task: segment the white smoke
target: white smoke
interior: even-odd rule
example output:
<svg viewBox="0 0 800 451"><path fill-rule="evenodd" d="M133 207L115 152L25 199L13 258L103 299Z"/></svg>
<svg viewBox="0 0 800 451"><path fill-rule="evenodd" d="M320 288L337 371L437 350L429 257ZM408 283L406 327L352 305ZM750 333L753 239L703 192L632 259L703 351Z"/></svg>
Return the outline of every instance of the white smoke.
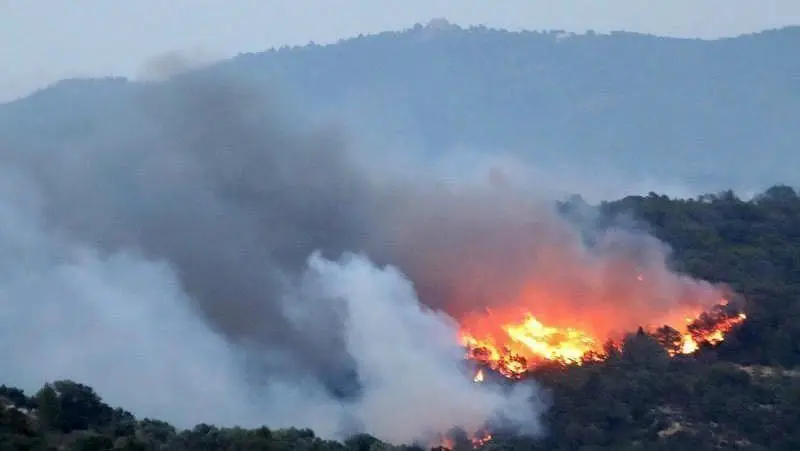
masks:
<svg viewBox="0 0 800 451"><path fill-rule="evenodd" d="M316 316L313 310L323 304L345 315L347 351L355 357L363 392L356 401L341 402L328 395L313 378L277 379L259 383L248 382L243 349L232 345L205 325L172 268L164 262L148 260L134 251L103 253L46 228L35 188L23 178L7 173L0 183L0 283L0 349L5 361L4 381L34 391L47 381L70 378L94 387L107 402L129 409L138 415L165 419L185 428L201 422L229 425L284 427L310 427L321 436L340 439L344 433L367 432L392 443L411 443L457 427L473 431L499 414L534 432L538 431L537 406L530 401L534 389L521 386L509 395L490 385L474 385L463 371L455 321L444 314L426 309L417 300L411 283L395 268L377 268L364 256L346 255L339 261L329 261L314 253L309 259L307 271L299 287L286 295L287 306L300 306L291 316L300 325ZM270 317L254 319L270 328ZM292 302L293 297L304 297L306 302Z"/></svg>
<svg viewBox="0 0 800 451"><path fill-rule="evenodd" d="M4 177L0 194L0 300L0 347L4 360L4 381L34 391L47 381L67 378L92 385L112 402L146 416L164 417L185 426L206 418L217 419L228 418L247 399L237 378L235 353L218 337L209 331L192 311L190 299L183 294L175 276L166 264L148 261L132 253L101 254L88 247L69 242L44 228L40 220L35 196L11 196L12 191L19 192L20 181Z"/></svg>
<svg viewBox="0 0 800 451"><path fill-rule="evenodd" d="M530 432L538 432L538 421L531 401L534 393L531 387L520 385L510 394L504 394L496 386L475 384L463 373L463 350L458 347L458 329L455 321L442 312L429 310L418 302L411 283L395 267L377 268L363 256L347 255L338 262L330 262L315 254L309 261L310 271L317 279L322 292L331 299L341 299L346 307L346 341L348 350L356 358L360 380L364 388L363 399L353 406L350 413L367 431L382 439L397 443L406 442L410 439L427 439L456 427L475 432L498 414L515 420L516 426L525 428Z"/></svg>

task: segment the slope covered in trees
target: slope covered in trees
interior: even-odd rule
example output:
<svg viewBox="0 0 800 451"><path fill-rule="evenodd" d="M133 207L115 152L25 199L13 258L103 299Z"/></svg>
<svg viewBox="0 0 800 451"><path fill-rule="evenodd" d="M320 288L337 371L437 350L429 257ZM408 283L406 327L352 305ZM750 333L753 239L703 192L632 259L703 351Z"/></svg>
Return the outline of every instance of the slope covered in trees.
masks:
<svg viewBox="0 0 800 451"><path fill-rule="evenodd" d="M654 177L655 167L663 183L682 182L702 192L733 188L738 190L763 189L773 182L797 183L794 167L800 165L800 156L794 147L800 138L800 129L794 125L800 113L800 61L795 54L800 42L800 26L714 41L667 38L629 33L570 35L563 33L512 32L477 27L417 26L405 31L358 37L327 46L312 45L241 55L198 72L243 78L270 85L288 101L316 114L344 120L355 135L383 149L391 146L433 157L452 149L512 152L538 167L578 172L596 178L599 167L627 177ZM67 82L0 108L0 142L27 148L43 139L68 147L86 137L87 129L117 131L121 127L136 127L136 116L127 105L143 85L110 79L91 82Z"/></svg>
<svg viewBox="0 0 800 451"><path fill-rule="evenodd" d="M545 418L548 435L535 439L499 435L482 447L487 450L717 450L797 450L800 446L800 374L792 370L800 361L800 264L800 196L790 187L776 186L747 202L728 192L691 199L674 199L655 194L627 198L600 205L607 214L632 214L673 247L675 265L696 276L730 284L745 297L749 320L718 348L702 349L696 356L672 358L649 335L633 333L609 360L584 366L539 368L533 376L547 389L550 407ZM223 429L204 424L183 432L157 420L137 419L124 410L107 406L90 387L64 380L47 385L34 395L4 386L0 391L0 450L34 450L57 449L84 450L306 450L366 451L395 448L367 436L358 436L341 443L319 439L309 430ZM470 449L469 443L456 442L456 449ZM577 207L575 201L561 205L566 210Z"/></svg>

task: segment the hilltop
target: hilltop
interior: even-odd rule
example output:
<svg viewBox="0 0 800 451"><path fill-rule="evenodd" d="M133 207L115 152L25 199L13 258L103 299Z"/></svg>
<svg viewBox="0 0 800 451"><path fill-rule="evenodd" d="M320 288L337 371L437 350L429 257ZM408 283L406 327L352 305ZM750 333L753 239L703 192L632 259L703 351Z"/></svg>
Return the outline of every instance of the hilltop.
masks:
<svg viewBox="0 0 800 451"><path fill-rule="evenodd" d="M625 32L577 35L561 32L514 32L478 27L464 29L444 22L405 30L358 37L323 46L313 44L241 55L195 72L189 76L221 75L254 81L277 92L286 103L317 118L344 123L357 143L383 152L393 149L431 159L468 150L486 154L511 153L544 171L556 170L583 188L601 183L622 189L650 179L663 185L673 183L690 187L696 193L732 188L742 191L759 191L774 183L797 183L794 167L800 164L800 129L794 124L800 113L800 61L794 54L800 43L800 26L717 40L667 38ZM121 127L135 123L137 113L128 106L137 91L154 86L113 79L62 82L22 100L0 106L0 144L55 143L66 146L90 128Z"/></svg>

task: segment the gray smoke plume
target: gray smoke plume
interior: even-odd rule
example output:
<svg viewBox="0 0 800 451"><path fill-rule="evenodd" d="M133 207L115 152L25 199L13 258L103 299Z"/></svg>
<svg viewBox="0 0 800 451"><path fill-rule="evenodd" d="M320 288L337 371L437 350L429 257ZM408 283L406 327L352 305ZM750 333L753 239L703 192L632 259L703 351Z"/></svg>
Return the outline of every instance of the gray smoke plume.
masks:
<svg viewBox="0 0 800 451"><path fill-rule="evenodd" d="M533 386L519 384L510 393L488 384L473 384L464 371L456 321L484 308L523 301L544 310L625 308L624 327L686 304L702 304L716 300L714 287L673 274L666 266L667 248L642 234L606 234L591 248L584 245L582 231L560 217L542 195L514 184L513 178L495 168L483 179L446 179L426 167L387 168L379 153L354 153L336 130L310 130L280 113L273 100L251 84L189 76L137 87L114 130L87 130L61 145L22 149L0 144L2 226L0 233L0 296L6 306L0 315L0 348L9 358L9 381L32 389L46 380L70 378L92 385L111 402L185 426L201 421L241 425L308 426L328 437L363 431L399 444L424 439L458 426L471 431L500 415L529 433L539 433L540 404ZM552 299L522 299L532 283L541 285ZM655 283L629 287L641 272Z"/></svg>
<svg viewBox="0 0 800 451"><path fill-rule="evenodd" d="M142 86L133 103L123 106L127 123L80 135L80 139L57 146L21 149L1 145L3 225L0 234L3 310L0 321L2 351L8 356L9 382L32 389L49 379L70 378L92 385L109 400L142 415L160 417L186 427L201 421L240 425L309 426L325 437L365 431L399 444L426 439L457 426L475 430L494 417L513 418L530 433L538 432L538 405L530 385L509 393L490 385L473 385L463 365L456 323L444 313L420 305L411 283L394 267L375 266L360 252L385 249L388 261L396 244L378 229L395 200L400 202L412 180L378 183L352 157L336 132L308 131L278 115L269 98L249 84L186 79Z"/></svg>

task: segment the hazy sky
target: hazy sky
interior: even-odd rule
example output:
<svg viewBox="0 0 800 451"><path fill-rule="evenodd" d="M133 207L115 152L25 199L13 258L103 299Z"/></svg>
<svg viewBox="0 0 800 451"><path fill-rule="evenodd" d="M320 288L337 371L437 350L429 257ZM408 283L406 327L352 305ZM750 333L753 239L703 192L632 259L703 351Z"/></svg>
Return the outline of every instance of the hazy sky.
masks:
<svg viewBox="0 0 800 451"><path fill-rule="evenodd" d="M72 76L109 75L136 76L145 60L165 52L182 51L204 58L224 58L240 52L257 51L284 44L304 44L311 40L324 43L359 34L404 28L439 16L463 25L478 24L514 29L562 29L579 32L589 28L601 31L620 29L666 35L712 37L727 36L800 23L800 0L486 0L79 0L0 0L0 101L12 99L57 80Z"/></svg>

